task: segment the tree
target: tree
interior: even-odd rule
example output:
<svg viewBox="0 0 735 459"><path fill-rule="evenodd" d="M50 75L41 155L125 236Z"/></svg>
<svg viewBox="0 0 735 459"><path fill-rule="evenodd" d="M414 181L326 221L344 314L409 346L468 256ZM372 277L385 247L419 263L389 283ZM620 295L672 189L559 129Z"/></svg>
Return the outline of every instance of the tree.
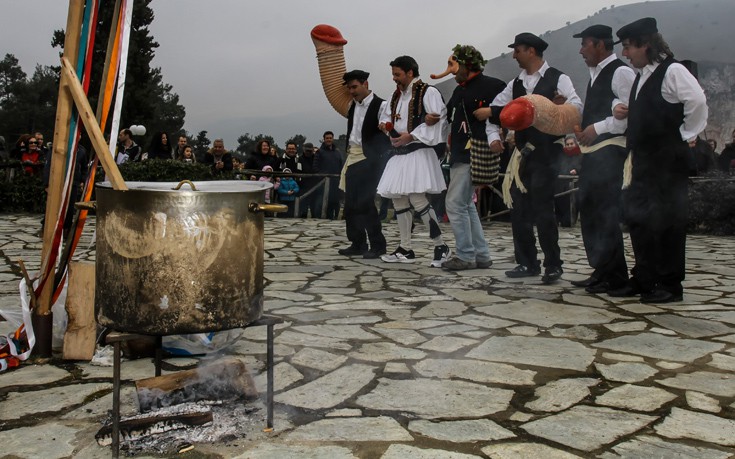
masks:
<svg viewBox="0 0 735 459"><path fill-rule="evenodd" d="M26 81L26 75L20 66L17 58L12 54L7 53L0 63L0 104L2 104L8 100L14 94L14 86Z"/></svg>
<svg viewBox="0 0 735 459"><path fill-rule="evenodd" d="M184 125L185 109L179 102L179 96L172 92L172 86L164 83L160 68L151 67L151 63L155 55L155 50L159 45L150 34L149 27L155 16L149 5L152 0L134 0L125 89L120 122L121 127L127 127L134 124L147 126L147 138L138 142L147 145L154 132L161 131L170 134L181 131ZM106 55L107 45L115 2L100 2L99 19L97 24L89 99L92 107L96 106ZM63 47L63 31L56 30L52 42L53 46Z"/></svg>
<svg viewBox="0 0 735 459"><path fill-rule="evenodd" d="M202 162L204 158L207 151L209 150L211 142L207 135L208 131L204 130L198 133L195 141L194 139L193 148L196 158L198 162Z"/></svg>

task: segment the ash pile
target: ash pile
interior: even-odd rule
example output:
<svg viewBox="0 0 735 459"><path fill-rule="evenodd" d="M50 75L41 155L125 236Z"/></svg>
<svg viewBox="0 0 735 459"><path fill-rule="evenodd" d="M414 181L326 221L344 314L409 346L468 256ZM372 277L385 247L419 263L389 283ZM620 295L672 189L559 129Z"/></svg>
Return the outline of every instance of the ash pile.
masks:
<svg viewBox="0 0 735 459"><path fill-rule="evenodd" d="M182 452L191 448L196 444L228 442L250 437L262 431L266 421L264 404L259 400L254 383L243 362L231 356L198 368L140 380L135 383L140 414L122 418L119 424L120 450L129 456L150 453L167 455ZM100 446L111 446L113 439L113 425L111 416L95 436Z"/></svg>

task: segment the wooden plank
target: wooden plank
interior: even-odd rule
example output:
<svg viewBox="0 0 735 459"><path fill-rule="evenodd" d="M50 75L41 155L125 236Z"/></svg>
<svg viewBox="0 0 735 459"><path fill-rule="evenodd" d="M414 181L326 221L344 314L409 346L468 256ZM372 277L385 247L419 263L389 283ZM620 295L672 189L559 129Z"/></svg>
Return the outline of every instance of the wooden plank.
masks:
<svg viewBox="0 0 735 459"><path fill-rule="evenodd" d="M67 92L60 89L64 86L64 77L62 74L60 81L55 122L48 191L43 237L42 260L48 260L53 243L55 226L58 219L60 204L61 206L65 174L65 168L69 136L72 105L72 101ZM64 46L64 55L75 61L78 54L79 41L83 19L84 5L84 0L70 0L69 5ZM51 308L51 301L53 290L53 282L48 281L39 295L39 305L38 310L34 310L34 314L41 315L49 315ZM43 336L38 339L43 340Z"/></svg>
<svg viewBox="0 0 735 459"><path fill-rule="evenodd" d="M108 179L115 190L126 190L128 189L113 158L109 153L109 149L81 84L78 79L70 62L64 57L61 58L62 68L62 73L65 77L66 87L69 91L74 101L85 129L99 158Z"/></svg>
<svg viewBox="0 0 735 459"><path fill-rule="evenodd" d="M157 407L168 406L178 403L191 402L202 400L220 400L240 397L253 398L257 396L257 391L244 363L233 357L225 357L210 365L203 367L136 381L136 387L141 413Z"/></svg>
<svg viewBox="0 0 735 459"><path fill-rule="evenodd" d="M68 287L65 307L68 315L68 322L63 344L63 359L70 360L91 360L95 352L96 334L97 327L94 315L95 269L95 264L88 262L71 262L69 266Z"/></svg>

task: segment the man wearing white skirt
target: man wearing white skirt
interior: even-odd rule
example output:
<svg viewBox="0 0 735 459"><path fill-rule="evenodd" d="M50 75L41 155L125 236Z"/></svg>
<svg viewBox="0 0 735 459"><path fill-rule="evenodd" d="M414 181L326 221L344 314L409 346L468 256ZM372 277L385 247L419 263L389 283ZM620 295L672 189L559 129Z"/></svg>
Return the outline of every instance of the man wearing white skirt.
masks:
<svg viewBox="0 0 735 459"><path fill-rule="evenodd" d="M446 120L446 107L439 91L435 88L424 83L419 78L419 67L411 56L401 56L390 62L393 78L397 88L382 114L379 127L390 134L392 147L391 155L376 190L381 196L392 199L400 234L400 244L393 253L380 257L383 261L391 263L411 263L416 259L411 242L411 232L414 212L418 215L428 228L434 249L431 267L439 267L449 258L450 252L443 240L436 215L425 194L440 194L446 187L436 149L445 149L448 127ZM438 123L428 126L424 121L427 114L438 114L440 118Z"/></svg>

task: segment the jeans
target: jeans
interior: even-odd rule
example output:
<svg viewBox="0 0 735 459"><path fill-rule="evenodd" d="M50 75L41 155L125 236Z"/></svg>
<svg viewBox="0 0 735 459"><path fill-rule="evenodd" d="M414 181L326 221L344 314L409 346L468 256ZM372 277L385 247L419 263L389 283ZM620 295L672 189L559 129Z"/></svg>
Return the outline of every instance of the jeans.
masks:
<svg viewBox="0 0 735 459"><path fill-rule="evenodd" d="M490 261L490 251L484 236L483 228L473 200L474 189L471 178L470 163L454 163L450 169L450 181L446 196L446 209L455 239L455 247L456 255L464 261L471 262L475 261L484 262Z"/></svg>

